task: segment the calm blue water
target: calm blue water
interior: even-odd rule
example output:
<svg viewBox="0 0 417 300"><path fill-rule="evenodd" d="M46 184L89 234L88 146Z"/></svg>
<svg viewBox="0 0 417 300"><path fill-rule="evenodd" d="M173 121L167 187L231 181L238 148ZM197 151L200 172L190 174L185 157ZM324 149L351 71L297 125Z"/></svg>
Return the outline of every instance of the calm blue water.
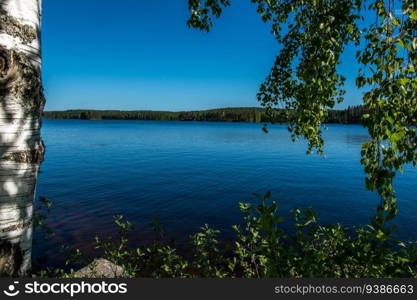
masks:
<svg viewBox="0 0 417 300"><path fill-rule="evenodd" d="M63 244L89 251L88 246L96 234L104 235L114 233L112 215L121 214L136 225L132 240L139 243L148 241L152 236L149 224L157 216L166 229L167 235L181 242L205 223L224 230L226 239L230 233L230 225L241 222L238 201L254 201L253 192L263 193L271 189L274 200L280 201L282 214L289 219L291 209L311 206L318 212L323 223L336 222L351 226L367 223L378 201L376 194L364 190L364 175L360 163L360 146L367 138L365 128L353 125L330 125L325 133L326 147L326 158L305 154L306 146L304 142L292 143L286 127L282 125L272 126L269 134L262 133L260 124L234 123L135 121L44 120L43 135L46 146L46 159L42 166L38 186L38 194L53 200L54 206L48 223L56 232L56 238L34 247L34 258L47 257L53 261L59 261L58 249ZM399 201L400 213L396 221L400 226L399 235L404 238L412 236L417 226L417 170L409 168L396 179Z"/></svg>

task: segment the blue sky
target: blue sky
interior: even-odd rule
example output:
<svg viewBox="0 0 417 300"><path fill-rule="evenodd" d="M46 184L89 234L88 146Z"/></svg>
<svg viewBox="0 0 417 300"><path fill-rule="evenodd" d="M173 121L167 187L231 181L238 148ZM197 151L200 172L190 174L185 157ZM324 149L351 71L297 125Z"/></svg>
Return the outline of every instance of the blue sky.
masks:
<svg viewBox="0 0 417 300"><path fill-rule="evenodd" d="M258 87L268 73L279 48L270 31L270 27L262 22L256 12L256 7L247 0L234 0L232 7L227 8L210 33L204 33L187 27L187 0L44 0L42 32L43 77L47 101L46 110L83 109L112 109L129 110L140 109L163 110L189 110L243 106L259 106L256 97ZM347 51L340 69L348 77L346 102L340 107L359 104L361 96L353 84L356 71L353 51Z"/></svg>

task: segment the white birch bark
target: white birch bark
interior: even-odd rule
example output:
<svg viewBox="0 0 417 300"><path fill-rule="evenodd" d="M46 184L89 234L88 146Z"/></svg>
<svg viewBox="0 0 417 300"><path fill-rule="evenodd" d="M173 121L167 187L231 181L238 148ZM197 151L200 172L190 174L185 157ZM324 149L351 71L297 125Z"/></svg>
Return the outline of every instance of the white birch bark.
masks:
<svg viewBox="0 0 417 300"><path fill-rule="evenodd" d="M41 59L40 52L40 30L41 0L0 0L0 275L25 276L31 267L32 229L33 204L38 168L43 159L44 148L40 135L40 119L44 103L40 74Z"/></svg>

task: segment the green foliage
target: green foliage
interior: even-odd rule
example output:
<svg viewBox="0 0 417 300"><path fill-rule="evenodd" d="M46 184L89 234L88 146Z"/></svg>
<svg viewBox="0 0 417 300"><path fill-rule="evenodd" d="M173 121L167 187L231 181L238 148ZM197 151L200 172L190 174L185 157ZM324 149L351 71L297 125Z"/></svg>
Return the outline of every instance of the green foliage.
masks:
<svg viewBox="0 0 417 300"><path fill-rule="evenodd" d="M222 12L222 7L229 6L231 1L225 0L188 0L188 7L191 13L190 18L187 23L190 27L198 28L207 32L208 32L213 25L212 20L213 16L219 18Z"/></svg>
<svg viewBox="0 0 417 300"><path fill-rule="evenodd" d="M334 107L335 103L342 101L345 92L342 88L345 78L337 73L336 67L340 62L340 57L346 45L351 41L358 43L360 35L356 22L359 17L361 1L344 0L340 1L324 0L289 0L285 1L271 0L250 0L257 5L257 10L263 21L272 23L272 31L281 47L270 74L260 88L258 94L258 100L269 109L282 103L290 114L289 127L294 139L299 136L306 138L309 142L309 151L315 149L322 153L323 141L321 135L321 125L326 119L328 110ZM203 28L207 30L211 27L211 18L207 9L197 9L193 6L191 10L191 21L194 15L199 15L198 21L188 23L197 28ZM207 1L206 6L211 4L217 7L221 5L216 1ZM207 26L206 18L210 21Z"/></svg>
<svg viewBox="0 0 417 300"><path fill-rule="evenodd" d="M123 221L123 216L115 216L115 223L119 229L118 238L108 237L104 240L96 236L96 248L102 250L105 258L118 265L124 268L130 276L142 276L158 278L165 277L185 277L184 271L187 266L187 262L182 259L170 245L166 245L161 242L163 235L160 226L156 223L152 224L157 236L156 240L152 245L140 247L135 249L129 249L128 244L127 234L133 227L132 223Z"/></svg>
<svg viewBox="0 0 417 300"><path fill-rule="evenodd" d="M194 252L193 260L189 264L194 272L200 277L214 278L221 278L226 277L229 273L224 269L227 265L227 261L219 245L217 238L217 235L221 232L210 228L209 225L205 224L201 229L201 232L194 234L191 239Z"/></svg>
<svg viewBox="0 0 417 300"><path fill-rule="evenodd" d="M95 237L96 249L102 249L105 257L116 264L123 266L127 270L134 275L135 270L132 265L130 252L128 249L128 242L127 235L129 231L133 229L133 224L130 222L124 222L123 217L124 216L118 215L114 217L114 222L118 229L118 237L116 241L112 237L108 237L105 239L101 239L97 236Z"/></svg>
<svg viewBox="0 0 417 300"><path fill-rule="evenodd" d="M373 113L365 116L364 123L367 128L371 139L362 146L362 163L367 174L367 188L378 192L381 197L381 202L374 221L379 221L378 227L385 226L385 221L392 219L397 213L396 198L393 186L393 179L398 171L402 171L405 164L417 165L417 136L415 127L417 119L417 72L415 68L417 64L417 37L416 33L417 21L414 16L417 10L417 4L415 0L403 0L401 8L402 16L396 16L393 2L375 1L369 5L369 9L375 12L376 20L365 32L366 46L363 50L358 52L358 59L362 66L357 81L359 87L369 87L363 98L365 104Z"/></svg>
<svg viewBox="0 0 417 300"><path fill-rule="evenodd" d="M260 87L257 98L269 111L278 106L285 108L288 115L289 129L294 139L301 137L307 139L309 144L308 152L315 150L319 153L323 153L322 125L335 104L343 101L345 92L343 88L345 79L336 68L348 43L357 48L358 70L359 74L356 81L357 87L365 90L363 101L364 108L368 113L364 114L363 123L368 128L370 139L362 145L362 163L367 174L366 187L377 192L382 199L373 222L381 231L385 230L386 223L397 214L396 198L393 186L393 180L397 172L403 170L404 165L410 164L417 166L417 135L416 131L417 111L417 6L416 0L404 0L400 1L386 0L251 0L257 7L257 11L262 20L271 24L272 32L281 47L270 73ZM231 4L217 1L206 1L203 7L200 1L190 1L191 16L189 25L206 30L210 29L212 16L220 17L221 5L226 6ZM214 13L209 11L212 6L216 8ZM373 22L364 22L365 16ZM365 27L362 31L359 26Z"/></svg>
<svg viewBox="0 0 417 300"><path fill-rule="evenodd" d="M97 246L103 250L105 258L123 267L130 276L161 278L173 277L182 278L208 277L213 278L235 277L256 278L287 277L324 277L345 278L374 277L378 278L393 277L417 277L417 243L403 243L393 239L393 231L377 232L373 225L352 229L346 228L339 224L319 225L317 216L311 209L297 210L293 212L293 230L285 231L281 225L283 219L278 213L278 204L270 200L271 193L269 192L260 198L260 204L239 203L243 215L244 221L242 226L233 226L237 237L224 245L220 245L217 237L220 232L204 225L199 232L191 237L191 255L180 255L173 245L162 242L162 235L157 231L157 240L150 245L137 248L129 248L126 235L132 228L132 223L123 221L123 217L117 215L115 222L119 229L117 238L96 239ZM42 274L72 276L61 271L51 270ZM80 252L76 251L73 256L77 261L80 257Z"/></svg>
<svg viewBox="0 0 417 300"><path fill-rule="evenodd" d="M52 201L45 197L40 196L35 204L33 218L33 224L34 230L35 232L39 232L41 233L43 238L45 239L49 239L53 237L55 233L54 232L51 227L48 226L45 221L47 220L51 211L52 205ZM34 239L33 244L35 244L38 242Z"/></svg>

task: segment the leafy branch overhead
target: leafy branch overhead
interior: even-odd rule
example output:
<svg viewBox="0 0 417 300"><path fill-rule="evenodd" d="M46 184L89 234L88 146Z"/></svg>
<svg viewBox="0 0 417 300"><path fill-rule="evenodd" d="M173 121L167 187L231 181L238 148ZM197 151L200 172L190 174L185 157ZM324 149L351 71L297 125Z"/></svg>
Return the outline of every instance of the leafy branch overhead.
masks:
<svg viewBox="0 0 417 300"><path fill-rule="evenodd" d="M316 151L321 154L323 150L322 125L326 118L330 109L344 100L345 90L343 89L345 78L337 68L341 61L341 56L348 46L357 48L358 75L355 84L364 91L363 104L369 113L364 115L363 124L368 130L370 139L362 147L362 163L367 174L366 184L368 189L377 191L382 200L373 221L376 231L383 231L386 222L397 214L396 198L393 186L393 177L408 164L417 165L417 136L415 127L417 116L417 0L249 0L254 3L262 20L271 24L271 30L280 46L279 52L269 74L261 85L257 96L259 101L272 113L276 107L287 108L290 131L294 140L300 137L308 141L308 152ZM188 0L191 16L188 22L189 26L207 31L213 26L213 18L221 17L222 9L231 5L230 1L220 0Z"/></svg>

